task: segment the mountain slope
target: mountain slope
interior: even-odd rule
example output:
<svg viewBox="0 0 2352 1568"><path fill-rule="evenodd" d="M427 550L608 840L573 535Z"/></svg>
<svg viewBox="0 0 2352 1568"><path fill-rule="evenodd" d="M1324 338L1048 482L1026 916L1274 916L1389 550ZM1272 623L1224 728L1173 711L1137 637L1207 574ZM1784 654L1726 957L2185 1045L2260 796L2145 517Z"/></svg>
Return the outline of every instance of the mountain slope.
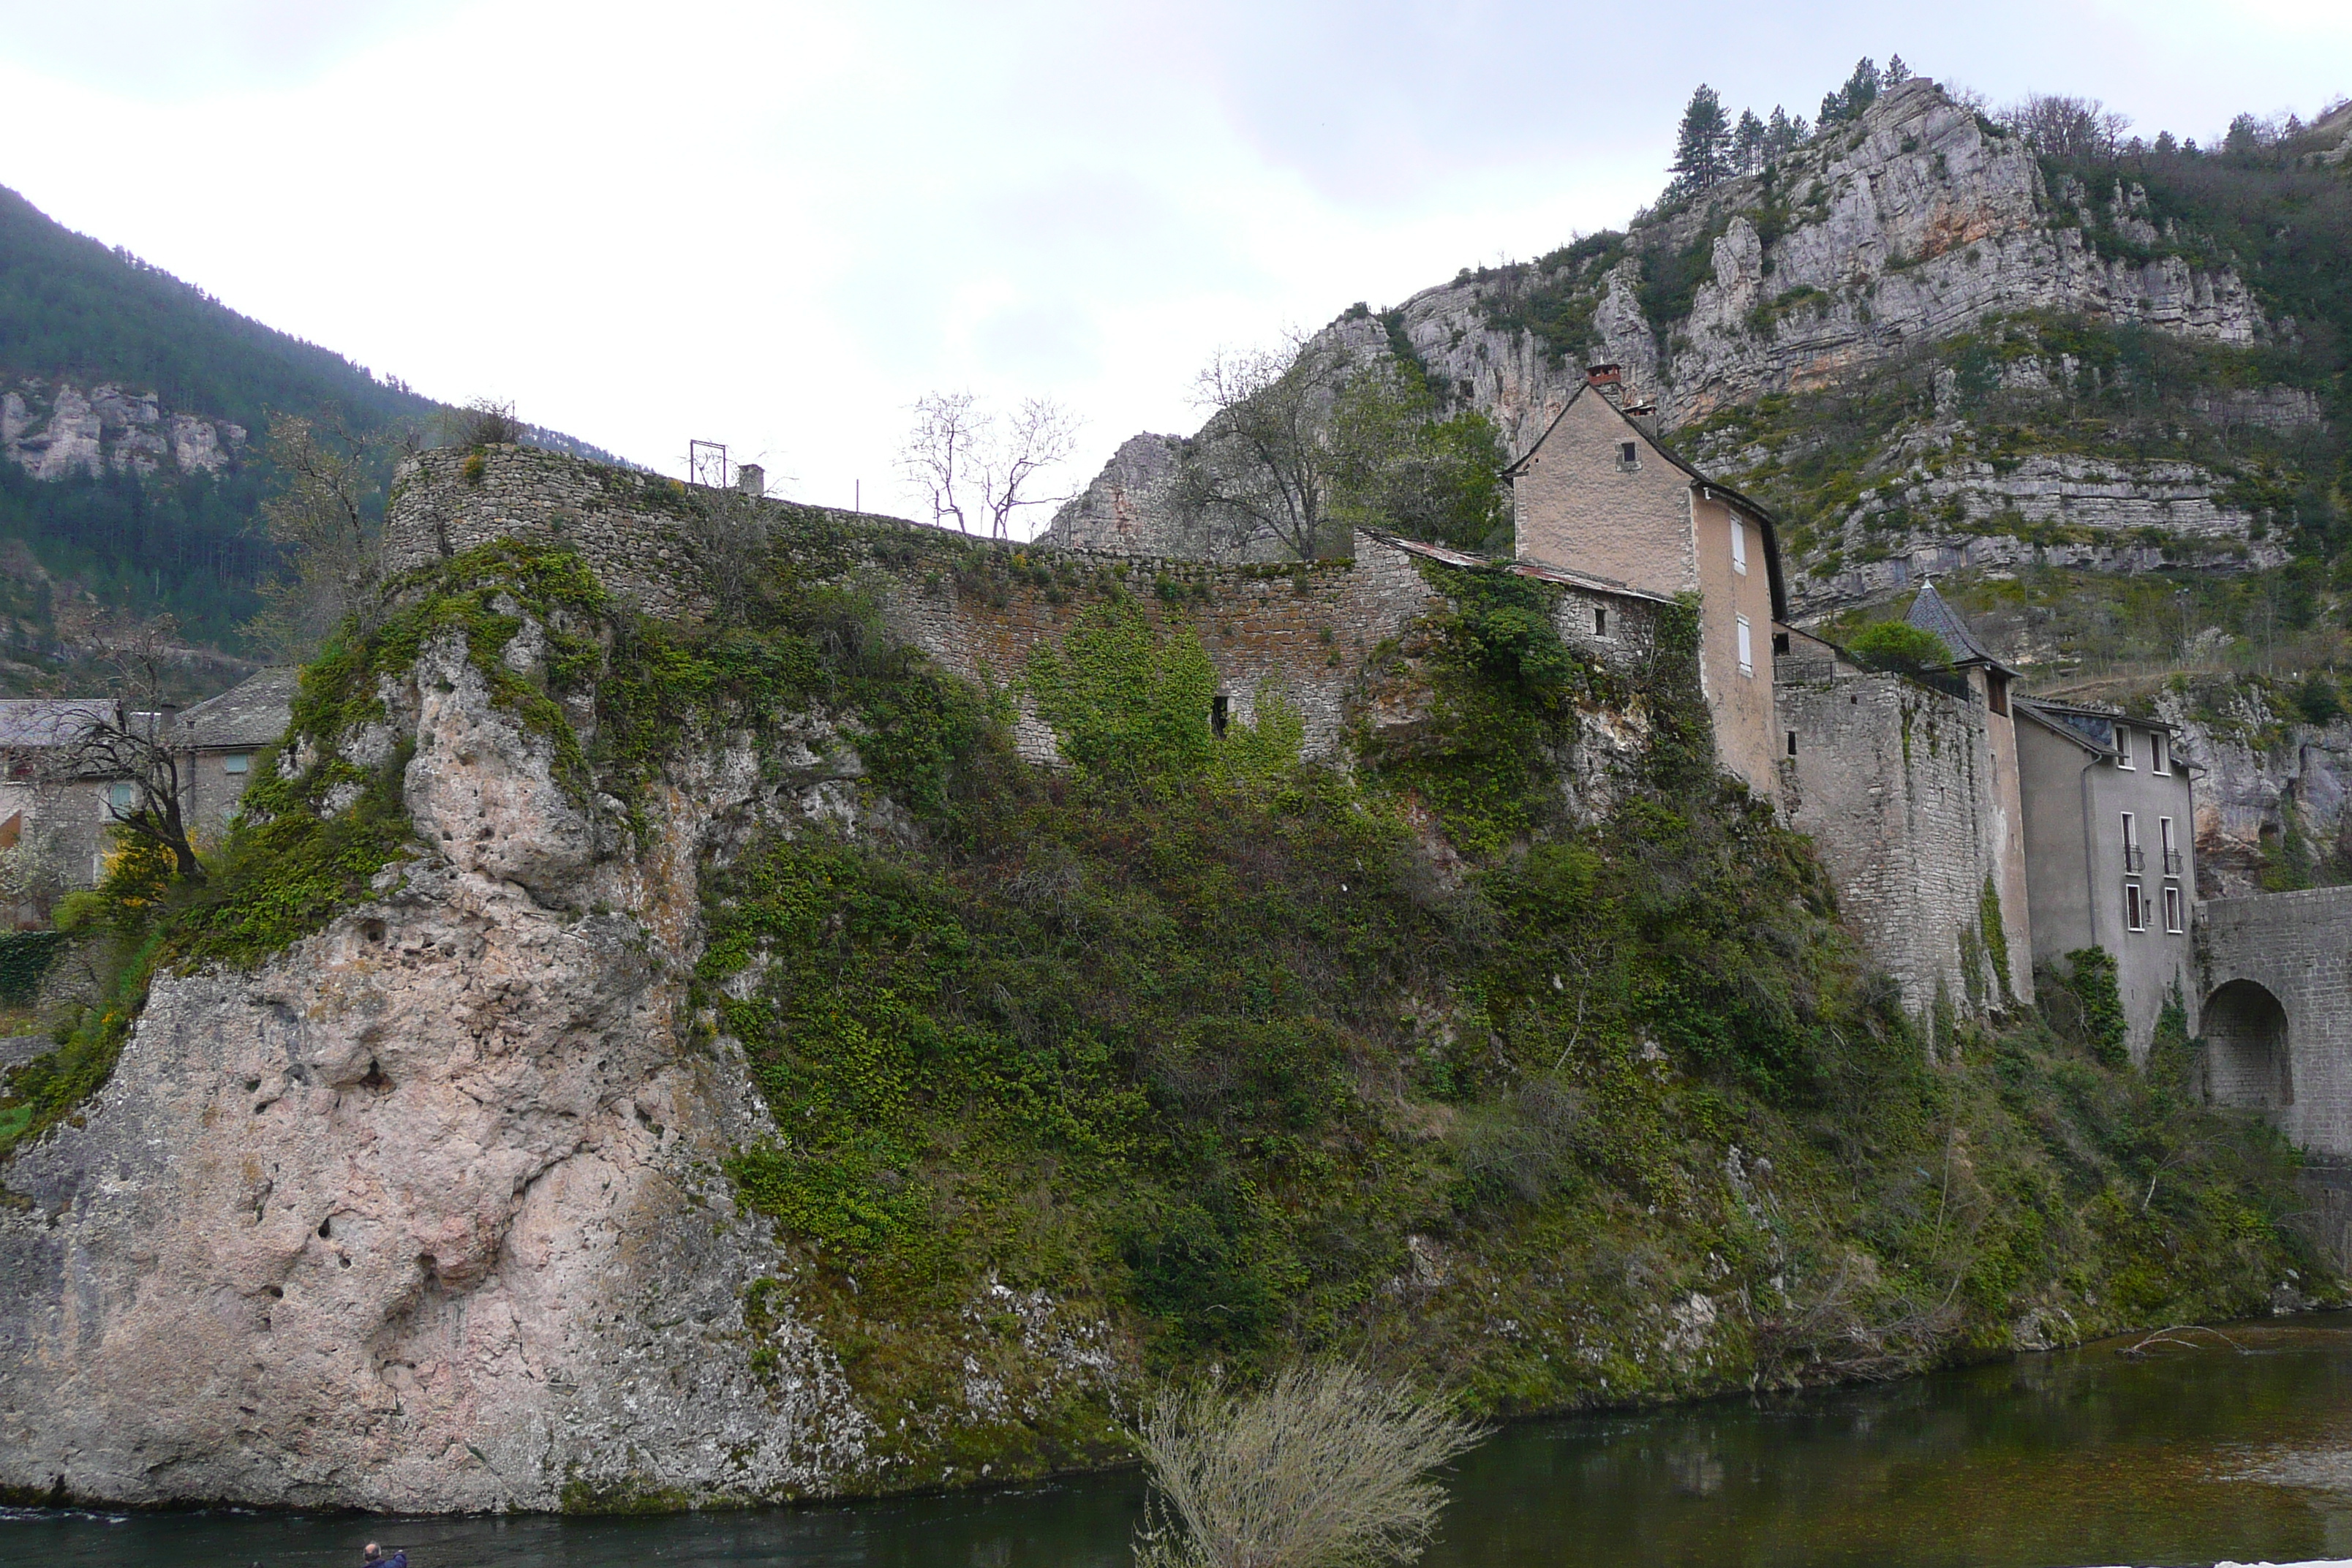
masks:
<svg viewBox="0 0 2352 1568"><path fill-rule="evenodd" d="M339 406L352 419L369 427L431 418L439 405L334 353L234 312L203 291L124 252L57 225L14 191L0 188L0 377L68 381L84 386L109 382L154 393L166 407L201 413L259 430L269 410Z"/></svg>
<svg viewBox="0 0 2352 1568"><path fill-rule="evenodd" d="M261 446L273 412L335 419L362 433L415 432L429 441L452 411L395 380L232 310L195 286L52 221L16 193L0 187L0 537L26 547L0 556L0 573L10 584L0 627L0 688L29 690L79 678L95 605L100 621L171 613L195 650L239 648L239 626L257 607L256 586L278 568L277 553L258 525L257 508L274 480ZM591 445L533 426L531 442L607 463L620 460ZM233 666L198 660L199 685L215 684Z"/></svg>

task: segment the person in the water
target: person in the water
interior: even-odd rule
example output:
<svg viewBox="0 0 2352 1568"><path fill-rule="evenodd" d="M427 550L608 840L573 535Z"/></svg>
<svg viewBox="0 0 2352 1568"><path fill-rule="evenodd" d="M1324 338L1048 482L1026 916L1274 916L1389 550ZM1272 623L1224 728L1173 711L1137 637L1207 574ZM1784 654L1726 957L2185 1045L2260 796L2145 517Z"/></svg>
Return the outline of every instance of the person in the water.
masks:
<svg viewBox="0 0 2352 1568"><path fill-rule="evenodd" d="M364 1546L363 1568L409 1568L404 1550L396 1551L391 1558L384 1558L379 1543L370 1542Z"/></svg>

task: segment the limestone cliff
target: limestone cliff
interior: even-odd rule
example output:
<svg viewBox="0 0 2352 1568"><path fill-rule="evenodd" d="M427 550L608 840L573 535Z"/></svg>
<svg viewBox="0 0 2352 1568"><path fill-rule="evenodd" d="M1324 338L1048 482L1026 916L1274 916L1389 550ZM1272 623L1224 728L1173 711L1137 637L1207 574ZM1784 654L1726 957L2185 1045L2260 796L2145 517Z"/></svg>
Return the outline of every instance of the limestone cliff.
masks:
<svg viewBox="0 0 2352 1568"><path fill-rule="evenodd" d="M155 393L132 394L115 384L98 384L86 391L69 382L26 379L0 393L0 458L16 463L35 479L54 480L76 475L96 478L109 472L214 474L237 460L248 442L248 431L235 423L180 411L166 412Z"/></svg>
<svg viewBox="0 0 2352 1568"><path fill-rule="evenodd" d="M82 1121L15 1159L6 1179L22 1204L0 1220L0 1450L10 1486L142 1503L205 1498L394 1509L552 1508L573 1488L675 1489L680 1500L823 1489L858 1467L866 1430L823 1353L788 1331L777 1376L754 1378L738 1298L775 1251L740 1226L717 1163L755 1115L740 1067L681 1029L679 968L692 957L695 858L730 814L819 809L826 786L762 795L751 759L724 753L662 801L659 837L638 859L611 858L612 832L551 781L551 746L497 707L460 635L433 643L385 693L388 721L347 734L307 737L367 766L412 743L404 783L418 841L376 879L375 896L255 970L162 977L106 1090ZM531 674L536 623L527 618L502 653L508 668Z"/></svg>
<svg viewBox="0 0 2352 1568"><path fill-rule="evenodd" d="M1783 511L1795 606L1807 616L1890 595L1930 574L2045 566L2126 574L2168 566L2235 573L2278 565L2277 449L2325 426L2322 396L2246 357L2299 342L2294 320L2271 320L2226 249L2156 210L2144 185L2119 176L2100 184L2045 164L2025 143L1923 78L1893 86L1854 122L1828 129L1769 167L1524 264L1472 269L1381 314L1350 313L1324 331L1360 357L1411 360L1449 408L1486 412L1521 452L1594 361L1622 365L1629 401L1655 403L1662 428L1688 456ZM2099 435L2039 437L2124 389L2166 405L2148 430L2119 440L2113 418ZM1108 542L1103 508L1080 500L1055 521L1057 542ZM1122 485L1127 531L1181 531ZM2133 346L2147 336L2171 347L2153 359Z"/></svg>

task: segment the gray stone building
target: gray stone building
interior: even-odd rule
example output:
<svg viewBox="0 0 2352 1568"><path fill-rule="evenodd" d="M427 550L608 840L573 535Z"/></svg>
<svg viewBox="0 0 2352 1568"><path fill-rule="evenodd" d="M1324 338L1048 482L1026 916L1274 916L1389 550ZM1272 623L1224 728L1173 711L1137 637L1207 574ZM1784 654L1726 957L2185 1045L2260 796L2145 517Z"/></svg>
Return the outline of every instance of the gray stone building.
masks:
<svg viewBox="0 0 2352 1568"><path fill-rule="evenodd" d="M2196 1010L2191 931L2195 882L2191 763L2176 752L2173 726L2106 710L2020 697L2015 705L2035 963L2063 966L2070 952L2098 946L2115 958L2133 1059L2144 1061L2162 1007L2176 994Z"/></svg>
<svg viewBox="0 0 2352 1568"><path fill-rule="evenodd" d="M260 753L281 739L288 726L299 670L292 666L267 667L226 692L193 706L179 715L184 805L192 829L201 837L216 835L233 814L249 781Z"/></svg>

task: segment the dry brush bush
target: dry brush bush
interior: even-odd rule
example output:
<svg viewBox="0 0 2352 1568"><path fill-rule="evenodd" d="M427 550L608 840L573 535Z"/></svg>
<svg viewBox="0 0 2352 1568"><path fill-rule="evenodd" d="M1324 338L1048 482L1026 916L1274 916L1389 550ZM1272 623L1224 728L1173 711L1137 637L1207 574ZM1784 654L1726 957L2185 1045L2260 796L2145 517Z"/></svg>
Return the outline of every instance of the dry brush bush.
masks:
<svg viewBox="0 0 2352 1568"><path fill-rule="evenodd" d="M1255 1394L1234 1394L1216 1378L1190 1394L1162 1395L1137 1432L1153 1490L1136 1547L1139 1568L1336 1568L1412 1562L1422 1553L1445 1498L1432 1472L1477 1443L1485 1432L1408 1385L1383 1382L1351 1363L1292 1366Z"/></svg>

